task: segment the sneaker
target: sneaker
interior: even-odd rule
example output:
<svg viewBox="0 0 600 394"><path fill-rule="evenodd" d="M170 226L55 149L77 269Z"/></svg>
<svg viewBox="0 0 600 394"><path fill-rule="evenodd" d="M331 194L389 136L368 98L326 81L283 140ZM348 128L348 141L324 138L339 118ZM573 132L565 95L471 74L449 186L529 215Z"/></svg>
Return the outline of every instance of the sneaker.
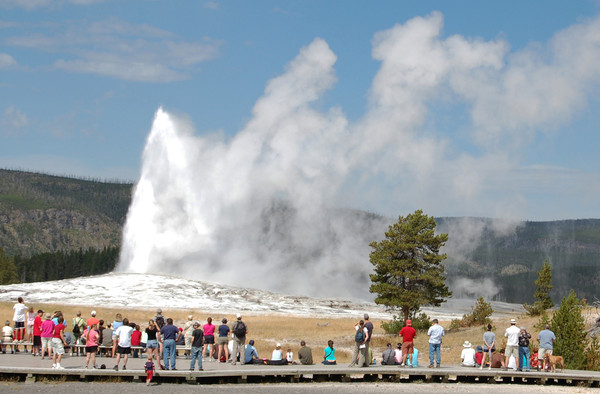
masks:
<svg viewBox="0 0 600 394"><path fill-rule="evenodd" d="M429 364L428 368L434 368L434 365L433 364Z"/></svg>
<svg viewBox="0 0 600 394"><path fill-rule="evenodd" d="M122 370L126 370L126 366L124 365L122 368Z"/></svg>
<svg viewBox="0 0 600 394"><path fill-rule="evenodd" d="M52 364L52 368L56 369L57 365L56 364Z"/></svg>
<svg viewBox="0 0 600 394"><path fill-rule="evenodd" d="M115 365L113 368L113 370L118 371L118 365Z"/></svg>
<svg viewBox="0 0 600 394"><path fill-rule="evenodd" d="M441 366L442 365L438 364L437 363L436 368L440 368Z"/></svg>
<svg viewBox="0 0 600 394"><path fill-rule="evenodd" d="M405 364L403 363L399 365L401 366L399 367L405 367Z"/></svg>
<svg viewBox="0 0 600 394"><path fill-rule="evenodd" d="M60 370L64 369L65 369L65 368L59 365L55 368L58 369L62 369Z"/></svg>

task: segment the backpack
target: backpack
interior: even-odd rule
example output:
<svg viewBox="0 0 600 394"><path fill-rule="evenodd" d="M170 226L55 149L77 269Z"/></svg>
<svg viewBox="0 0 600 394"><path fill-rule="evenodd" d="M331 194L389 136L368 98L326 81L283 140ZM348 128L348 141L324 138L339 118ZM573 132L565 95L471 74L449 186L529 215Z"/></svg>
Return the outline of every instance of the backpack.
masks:
<svg viewBox="0 0 600 394"><path fill-rule="evenodd" d="M242 321L238 321L235 328L234 333L236 337L240 338L245 336L246 332L247 331L246 326Z"/></svg>
<svg viewBox="0 0 600 394"><path fill-rule="evenodd" d="M73 321L74 326L72 332L74 333L72 334L78 335L82 333L80 323L81 325L81 318L77 319L76 317Z"/></svg>
<svg viewBox="0 0 600 394"><path fill-rule="evenodd" d="M359 343L363 343L365 339L364 329L362 329L359 327L355 335L355 342Z"/></svg>

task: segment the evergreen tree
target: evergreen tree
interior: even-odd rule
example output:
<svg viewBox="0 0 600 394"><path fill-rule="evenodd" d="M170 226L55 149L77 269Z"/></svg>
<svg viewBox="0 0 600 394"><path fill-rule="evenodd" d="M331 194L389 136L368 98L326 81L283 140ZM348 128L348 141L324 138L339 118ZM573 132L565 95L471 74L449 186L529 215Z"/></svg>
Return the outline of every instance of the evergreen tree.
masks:
<svg viewBox="0 0 600 394"><path fill-rule="evenodd" d="M559 308L554 314L551 321L550 326L556 337L556 342L554 346L554 354L563 356L565 361L565 368L574 369L581 369L585 364L585 356L586 338L584 317L581 312L582 304L572 289L570 294L562 300Z"/></svg>
<svg viewBox="0 0 600 394"><path fill-rule="evenodd" d="M15 283L19 282L18 276L17 269L14 263L13 257L6 256L2 248L0 248L0 284L3 285Z"/></svg>
<svg viewBox="0 0 600 394"><path fill-rule="evenodd" d="M420 209L404 217L400 216L397 222L389 227L384 240L371 243L370 261L374 266L375 273L370 275L371 281L370 292L378 294L374 302L384 305L391 310L401 310L405 321L411 312L417 310L423 305L438 306L452 295L445 283L445 274L442 262L447 256L438 252L448 239L448 234L435 235L436 222L434 218L423 214Z"/></svg>
<svg viewBox="0 0 600 394"><path fill-rule="evenodd" d="M546 259L543 265L537 273L538 277L534 283L536 287L534 295L534 301L533 305L525 304L523 305L530 316L539 316L546 310L552 308L554 304L549 294L553 287L552 282L552 268L547 259Z"/></svg>

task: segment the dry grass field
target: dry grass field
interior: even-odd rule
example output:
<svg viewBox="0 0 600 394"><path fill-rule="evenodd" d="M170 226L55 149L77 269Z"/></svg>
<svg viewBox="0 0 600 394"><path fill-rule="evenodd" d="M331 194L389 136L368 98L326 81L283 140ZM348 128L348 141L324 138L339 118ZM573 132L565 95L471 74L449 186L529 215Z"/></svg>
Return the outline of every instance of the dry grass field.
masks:
<svg viewBox="0 0 600 394"><path fill-rule="evenodd" d="M322 361L323 350L329 339L333 339L338 363L348 363L351 357L354 336L352 327L363 316L358 316L354 319L346 318L318 317L299 317L279 315L244 315L243 319L247 324L249 332L247 339L254 339L258 353L261 358L269 358L277 342L281 343L284 351L289 347L296 355L300 340L304 339L313 351L313 358L316 363ZM109 322L113 321L117 312L143 328L147 327L147 321L155 315L155 309L119 309L98 307L42 304L36 305L32 304L35 310L41 309L47 312L62 311L70 327L73 318L80 309L83 318L89 318L91 309L97 310L98 318ZM467 340L476 345L482 343L483 327L473 327L447 333L442 343L442 364L459 364L463 341ZM235 315L221 315L217 313L206 313L196 310L184 310L178 309L168 310L163 308L163 315L174 319L176 326L182 326L190 314L203 324L210 315L217 326L224 316L230 323L235 320ZM399 337L387 334L380 328L381 320L372 320L375 328L371 346L374 356L379 362L388 342L394 345L399 342ZM428 363L428 338L426 333L419 333L415 341L415 347L421 352L418 362L422 365ZM533 338L537 338L537 332L533 330L533 325L537 322L537 318L515 315L517 326L526 326ZM504 331L510 324L510 317L494 320L494 331L501 344L504 338ZM0 319L12 321L14 303L0 303ZM590 311L586 320L593 321L596 315ZM441 326L448 328L450 321L440 321Z"/></svg>

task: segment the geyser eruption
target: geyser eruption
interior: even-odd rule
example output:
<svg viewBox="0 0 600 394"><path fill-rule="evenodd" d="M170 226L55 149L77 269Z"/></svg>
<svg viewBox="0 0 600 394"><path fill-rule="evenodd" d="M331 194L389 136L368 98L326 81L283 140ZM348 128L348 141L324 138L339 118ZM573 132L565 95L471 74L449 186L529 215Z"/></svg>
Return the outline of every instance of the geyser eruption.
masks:
<svg viewBox="0 0 600 394"><path fill-rule="evenodd" d="M486 41L459 36L439 37L444 22L440 13L418 17L374 35L372 56L382 63L369 92L367 112L352 125L338 106L322 110L322 96L337 81L333 67L337 58L323 39L316 39L300 52L281 75L269 81L246 126L231 138L221 133L197 135L191 126L159 109L143 154L142 171L127 218L118 270L172 273L208 281L318 296L368 298L368 276L372 268L368 260L369 242L381 239L390 220L348 208L381 212L393 218L421 208L429 215L439 215L442 206L446 215L465 216L526 217L527 200L514 182L514 174L520 172L522 149L537 132L570 118L586 99L587 90L576 87L597 85L600 68L589 59L600 56L597 43L600 17L557 33L546 48L530 47L507 56L509 45L502 40ZM455 249L463 253L480 237L463 228L452 230L469 237L456 237ZM447 112L467 112L460 124L446 124ZM453 140L470 141L466 148Z"/></svg>
<svg viewBox="0 0 600 394"><path fill-rule="evenodd" d="M344 152L332 150L332 146L341 146L348 133L346 120L337 108L323 115L309 106L335 81L333 66L336 58L324 41L317 39L290 63L287 73L271 81L253 111L254 117L231 142L215 136L195 137L187 126L160 109L157 113L144 151L141 177L137 185L125 227L123 249L119 268L126 271L178 273L204 280L304 294L365 296L365 286L359 291L347 287L348 283L366 282L369 268L368 245L383 228L380 220L355 211L333 208L342 204L335 200L348 168Z"/></svg>

